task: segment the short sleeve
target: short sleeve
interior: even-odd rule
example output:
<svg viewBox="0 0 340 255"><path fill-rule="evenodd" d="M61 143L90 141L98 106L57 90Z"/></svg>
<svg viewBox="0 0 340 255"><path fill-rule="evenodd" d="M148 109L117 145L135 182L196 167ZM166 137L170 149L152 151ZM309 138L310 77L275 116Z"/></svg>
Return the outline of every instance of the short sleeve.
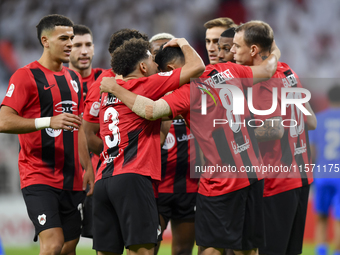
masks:
<svg viewBox="0 0 340 255"><path fill-rule="evenodd" d="M10 79L7 91L2 103L1 106L4 105L8 106L17 111L21 117L24 109L28 103L32 101L33 96L32 92L37 90L27 70L23 68L21 68L14 73Z"/></svg>
<svg viewBox="0 0 340 255"><path fill-rule="evenodd" d="M178 89L174 90L174 92L162 98L163 99L167 102L170 107L172 112L172 116L175 117L179 115L184 114L190 111L190 84L186 84L184 85Z"/></svg>
<svg viewBox="0 0 340 255"><path fill-rule="evenodd" d="M99 123L99 113L100 105L99 101L100 97L100 90L99 88L101 79L97 79L97 81L92 84L89 89L87 95L86 99L84 103L84 113L83 117L86 121L94 123Z"/></svg>
<svg viewBox="0 0 340 255"><path fill-rule="evenodd" d="M143 96L149 97L149 98L154 100L158 99L168 92L176 89L179 88L179 87L181 68L179 68L168 72L161 72L148 77L149 78L146 83L143 84L145 95Z"/></svg>

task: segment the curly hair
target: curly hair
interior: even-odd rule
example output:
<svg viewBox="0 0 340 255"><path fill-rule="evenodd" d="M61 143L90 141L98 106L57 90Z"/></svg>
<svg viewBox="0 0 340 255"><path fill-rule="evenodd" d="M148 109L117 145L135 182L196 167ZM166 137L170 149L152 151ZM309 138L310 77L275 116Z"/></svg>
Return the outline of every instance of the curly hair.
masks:
<svg viewBox="0 0 340 255"><path fill-rule="evenodd" d="M127 41L126 41L113 52L111 60L111 66L115 74L126 76L131 73L135 70L138 63L144 59L149 57L147 51L150 51L150 43L142 38L137 39L133 38Z"/></svg>
<svg viewBox="0 0 340 255"><path fill-rule="evenodd" d="M164 72L167 70L167 66L168 64L173 62L178 59L180 59L183 64L185 62L185 58L181 48L177 47L169 47L163 48L164 44L163 44L160 49L160 50L155 57L155 61L158 65L159 70L163 72Z"/></svg>
<svg viewBox="0 0 340 255"><path fill-rule="evenodd" d="M108 49L110 54L111 54L120 46L126 41L130 39L134 38L138 39L141 38L147 41L148 41L148 37L146 34L142 33L141 34L138 30L126 29L122 29L111 35L111 37L109 47Z"/></svg>

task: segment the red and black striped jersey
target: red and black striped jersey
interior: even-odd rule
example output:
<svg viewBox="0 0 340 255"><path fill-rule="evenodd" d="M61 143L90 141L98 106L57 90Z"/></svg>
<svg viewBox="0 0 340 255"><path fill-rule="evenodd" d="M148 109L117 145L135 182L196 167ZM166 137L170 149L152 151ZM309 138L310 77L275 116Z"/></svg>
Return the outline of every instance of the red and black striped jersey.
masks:
<svg viewBox="0 0 340 255"><path fill-rule="evenodd" d="M102 80L103 77L115 77L115 75L112 70L113 69L105 69L100 75L92 84L88 90L84 104L84 113L83 117L86 121L99 124L99 119L100 99L100 84Z"/></svg>
<svg viewBox="0 0 340 255"><path fill-rule="evenodd" d="M14 73L9 82L9 87L2 104L10 107L17 111L18 115L27 118L34 118L55 116L65 112L80 115L83 111L83 94L80 75L76 72L64 66L60 72L54 72L44 67L36 61L22 68L19 69ZM19 156L19 169L21 184L21 188L36 184L45 184L59 189L70 190L82 190L82 169L80 165L78 150L78 130L69 131L63 130L55 130L49 128L25 134L19 134L20 149Z"/></svg>
<svg viewBox="0 0 340 255"><path fill-rule="evenodd" d="M150 177L155 180L161 180L160 129L161 120L153 121L149 121L140 117L134 113L112 94L103 93L101 97L100 111L99 115L100 121L100 131L101 137L104 143L104 148L101 157L101 164L96 175L96 181L103 178L125 173L134 173ZM170 72L156 74L146 77L125 81L117 79L117 83L127 89L137 94L156 100L166 93L179 87L180 76L181 68Z"/></svg>
<svg viewBox="0 0 340 255"><path fill-rule="evenodd" d="M101 68L92 68L91 70L91 74L89 76L85 77L82 78L83 84L83 91L86 95L87 94L89 89L95 81L101 74L105 69Z"/></svg>
<svg viewBox="0 0 340 255"><path fill-rule="evenodd" d="M190 165L195 165L200 158L198 154L199 152L198 147L196 150L197 143L193 135L190 130L186 125L184 119L177 119L173 121L161 151L162 163L162 178L157 189L159 193L193 193L198 191L198 178L190 178ZM197 165L201 165L199 161Z"/></svg>
<svg viewBox="0 0 340 255"><path fill-rule="evenodd" d="M192 176L201 173L201 178L198 192L203 195L208 196L217 196L231 192L245 187L263 178L262 174L248 169L256 169L262 164L262 160L258 147L253 128L247 124L250 115L243 91L244 87L252 86L253 77L252 70L248 67L235 64L229 62L208 66L198 82L193 82L180 88L169 95L162 98L167 101L172 111L173 116L182 115L190 126L190 129L203 152L205 159L205 165L200 167L191 169ZM243 100L244 115L234 115L232 105L236 97L233 94L225 85L233 85L239 89L238 100ZM202 98L206 99L206 114L201 114L205 104Z"/></svg>
<svg viewBox="0 0 340 255"><path fill-rule="evenodd" d="M261 83L253 87L253 104L255 109L260 110L266 110L272 108L273 88L277 88L277 108L271 115L254 115L255 119L263 120L277 116L281 116L284 123L284 134L281 139L265 142L259 142L260 151L263 158L264 165L270 167L280 167L281 170L268 173L265 180L264 196L271 196L286 191L307 185L312 182L312 171L306 171L305 166L311 163L311 157L306 120L306 116L293 104L287 105L286 110L286 115L281 115L281 88L303 88L297 75L287 64L278 62L277 70L273 77L269 80ZM297 99L305 96L299 92L290 92L285 96L289 99Z"/></svg>
<svg viewBox="0 0 340 255"><path fill-rule="evenodd" d="M100 90L99 88L101 79L95 84L95 88L91 89L92 86L99 77L103 77L104 76L100 76L103 72L104 74L106 70L101 68L95 68L91 70L91 75L82 79L83 81L83 87L84 93L86 93L84 104L84 113L83 118L88 121L88 116L93 116L93 118L97 118L98 122L96 123L99 123L99 115L98 117L99 109ZM93 170L96 171L98 164L100 159L99 156L93 153L90 153L90 154ZM98 131L97 136L100 137L100 133ZM97 117L94 117L95 113L97 113ZM92 112L90 113L91 108ZM84 118L86 115L86 119ZM89 98L89 100L86 99ZM90 114L92 113L93 115Z"/></svg>

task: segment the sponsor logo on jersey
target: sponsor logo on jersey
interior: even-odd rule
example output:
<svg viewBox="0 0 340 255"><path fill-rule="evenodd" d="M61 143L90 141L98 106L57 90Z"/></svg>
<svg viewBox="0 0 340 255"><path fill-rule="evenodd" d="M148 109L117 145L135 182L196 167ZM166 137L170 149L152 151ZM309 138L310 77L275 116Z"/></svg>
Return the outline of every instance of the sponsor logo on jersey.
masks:
<svg viewBox="0 0 340 255"><path fill-rule="evenodd" d="M245 134L244 139L245 139L245 143L240 145L234 141L231 142L232 147L234 151L234 153L235 155L249 149L250 148L250 144L249 139L248 140Z"/></svg>
<svg viewBox="0 0 340 255"><path fill-rule="evenodd" d="M171 76L173 72L174 71L170 71L168 72L159 72L158 75L161 76Z"/></svg>
<svg viewBox="0 0 340 255"><path fill-rule="evenodd" d="M70 81L72 86L76 93L78 93L79 89L77 82L74 80L72 80Z"/></svg>
<svg viewBox="0 0 340 255"><path fill-rule="evenodd" d="M61 134L62 130L63 129L57 129L47 128L45 129L47 134L51 137L57 137Z"/></svg>
<svg viewBox="0 0 340 255"><path fill-rule="evenodd" d="M180 142L189 141L190 139L194 139L194 135L192 134L188 134L190 135L183 134L182 137L177 137L177 141Z"/></svg>
<svg viewBox="0 0 340 255"><path fill-rule="evenodd" d="M183 119L174 119L172 122L173 125L185 125L185 120Z"/></svg>
<svg viewBox="0 0 340 255"><path fill-rule="evenodd" d="M162 148L168 150L172 148L175 144L176 139L175 138L173 134L169 133L168 132L167 138L166 136L165 142Z"/></svg>
<svg viewBox="0 0 340 255"><path fill-rule="evenodd" d="M46 222L46 215L44 214L38 216L38 221L40 225L44 225Z"/></svg>
<svg viewBox="0 0 340 255"><path fill-rule="evenodd" d="M301 138L301 147L297 147L297 143L294 143L294 156L298 154L302 154L306 152L307 150L306 145Z"/></svg>
<svg viewBox="0 0 340 255"><path fill-rule="evenodd" d="M6 94L7 97L11 97L14 91L15 87L15 85L13 84L11 84Z"/></svg>
<svg viewBox="0 0 340 255"><path fill-rule="evenodd" d="M55 112L62 113L66 112L67 113L75 113L73 112L77 111L77 103L73 102L75 101L68 100L64 100L55 105Z"/></svg>
<svg viewBox="0 0 340 255"><path fill-rule="evenodd" d="M92 105L89 113L93 116L96 117L98 117L100 108L100 103L98 102L94 102Z"/></svg>

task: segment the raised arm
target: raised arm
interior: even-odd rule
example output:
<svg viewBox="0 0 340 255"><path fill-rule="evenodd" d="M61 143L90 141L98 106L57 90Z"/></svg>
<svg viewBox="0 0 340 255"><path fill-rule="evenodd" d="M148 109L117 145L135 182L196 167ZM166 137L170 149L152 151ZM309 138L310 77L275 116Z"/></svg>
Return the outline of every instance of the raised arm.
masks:
<svg viewBox="0 0 340 255"><path fill-rule="evenodd" d="M249 66L252 70L253 74L253 84L259 83L259 82L267 80L272 77L275 73L277 68L277 63L281 55L281 53L278 47L276 46L275 41L273 41L271 55L270 53L269 57L264 60L260 65L256 66Z"/></svg>
<svg viewBox="0 0 340 255"><path fill-rule="evenodd" d="M184 65L181 70L180 79L180 86L190 82L191 77L192 78L196 78L200 77L203 73L205 69L205 66L201 58L198 54L190 45L185 38L176 38L171 40L163 46L163 48L168 47L180 47L184 55L185 61Z"/></svg>
<svg viewBox="0 0 340 255"><path fill-rule="evenodd" d="M117 84L115 78L111 77L104 77L101 82L100 91L101 93L106 92L113 94L119 99L131 110L141 117L150 120L154 120L159 118L168 116L172 115L171 109L166 101L162 99L158 99L157 102L143 96L138 95L128 90Z"/></svg>

